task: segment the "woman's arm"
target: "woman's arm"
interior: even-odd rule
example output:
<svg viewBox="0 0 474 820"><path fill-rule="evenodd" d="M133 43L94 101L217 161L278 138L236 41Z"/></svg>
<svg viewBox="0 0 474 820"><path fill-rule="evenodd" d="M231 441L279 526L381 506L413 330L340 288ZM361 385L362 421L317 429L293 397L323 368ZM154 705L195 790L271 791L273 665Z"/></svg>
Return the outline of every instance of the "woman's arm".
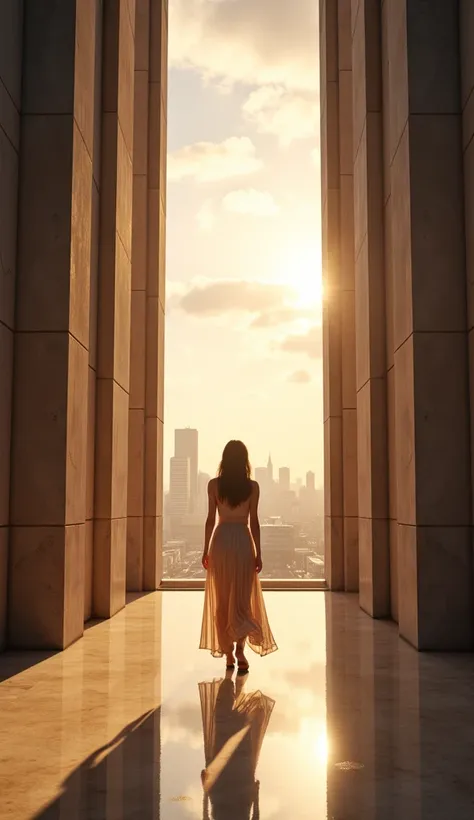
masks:
<svg viewBox="0 0 474 820"><path fill-rule="evenodd" d="M217 504L216 503L215 480L211 480L208 485L208 513L205 526L204 552L203 550L202 564L206 570L208 567L208 558L210 541L215 527L216 511Z"/></svg>
<svg viewBox="0 0 474 820"><path fill-rule="evenodd" d="M254 482L250 503L250 528L256 549L256 563L257 573L262 570L261 544L260 533L260 527L258 515L258 506L260 494L259 486L257 482Z"/></svg>

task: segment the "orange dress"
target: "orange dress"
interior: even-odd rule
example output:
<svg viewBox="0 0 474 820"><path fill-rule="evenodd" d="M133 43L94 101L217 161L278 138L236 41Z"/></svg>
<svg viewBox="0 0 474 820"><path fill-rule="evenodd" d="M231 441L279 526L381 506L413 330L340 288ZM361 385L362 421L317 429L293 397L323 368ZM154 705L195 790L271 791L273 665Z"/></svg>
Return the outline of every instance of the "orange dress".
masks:
<svg viewBox="0 0 474 820"><path fill-rule="evenodd" d="M263 656L276 650L277 646L270 628L260 582L255 566L256 556L255 545L249 528L250 498L234 509L217 498L218 523L214 531L210 544L200 648L209 650L215 658L232 652L234 643L246 639L252 650ZM259 492L255 484L253 492Z"/></svg>

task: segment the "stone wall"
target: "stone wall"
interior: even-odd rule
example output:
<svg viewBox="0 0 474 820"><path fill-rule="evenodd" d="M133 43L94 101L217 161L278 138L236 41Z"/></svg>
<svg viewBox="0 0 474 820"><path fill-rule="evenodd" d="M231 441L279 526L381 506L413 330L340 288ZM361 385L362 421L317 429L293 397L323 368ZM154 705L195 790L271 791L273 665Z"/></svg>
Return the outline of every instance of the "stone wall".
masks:
<svg viewBox="0 0 474 820"><path fill-rule="evenodd" d="M346 569L353 564L352 525L344 519L345 496L358 498L359 595L361 607L374 617L391 617L399 623L400 634L419 649L473 649L472 484L471 434L474 312L472 308L474 181L472 157L474 64L474 14L469 0L453 3L435 0L321 0L321 102L324 266L326 298L325 312L326 471L328 578L332 589L353 588ZM344 351L344 338L353 324L345 284L355 278L355 318L357 478L346 452L353 451L352 430L343 424L342 373L353 364ZM351 73L351 94L347 93L342 71ZM352 141L352 162L346 165L347 139ZM351 207L343 193L353 181ZM345 248L354 223L351 253Z"/></svg>
<svg viewBox="0 0 474 820"><path fill-rule="evenodd" d="M167 8L166 0L43 0L9 0L1 5L0 38L0 643L13 646L63 648L82 635L85 619L110 616L124 606L126 589L155 589L160 582L162 489L165 168L166 142Z"/></svg>

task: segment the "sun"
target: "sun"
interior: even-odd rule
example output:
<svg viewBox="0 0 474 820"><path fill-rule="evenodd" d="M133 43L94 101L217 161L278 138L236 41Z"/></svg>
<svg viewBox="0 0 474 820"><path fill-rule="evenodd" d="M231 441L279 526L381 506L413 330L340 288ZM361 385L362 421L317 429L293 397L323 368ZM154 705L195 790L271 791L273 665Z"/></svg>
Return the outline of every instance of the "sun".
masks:
<svg viewBox="0 0 474 820"><path fill-rule="evenodd" d="M289 248L282 261L280 271L280 277L283 282L290 287L294 294L292 301L295 307L305 310L311 310L320 308L323 298L322 269L320 249L316 243L298 243Z"/></svg>

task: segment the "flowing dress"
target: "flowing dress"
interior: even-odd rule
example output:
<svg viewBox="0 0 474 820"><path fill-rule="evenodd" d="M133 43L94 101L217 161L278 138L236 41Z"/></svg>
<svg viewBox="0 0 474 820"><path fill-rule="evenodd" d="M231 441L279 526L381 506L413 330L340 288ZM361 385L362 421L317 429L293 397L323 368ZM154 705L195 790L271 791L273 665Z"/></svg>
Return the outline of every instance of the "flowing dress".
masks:
<svg viewBox="0 0 474 820"><path fill-rule="evenodd" d="M200 648L209 650L215 658L232 652L234 643L247 639L250 648L259 655L264 656L276 650L277 646L270 628L260 582L256 569L256 549L249 527L251 497L234 509L216 498L219 519L210 543ZM255 483L253 491L258 493L258 487Z"/></svg>

